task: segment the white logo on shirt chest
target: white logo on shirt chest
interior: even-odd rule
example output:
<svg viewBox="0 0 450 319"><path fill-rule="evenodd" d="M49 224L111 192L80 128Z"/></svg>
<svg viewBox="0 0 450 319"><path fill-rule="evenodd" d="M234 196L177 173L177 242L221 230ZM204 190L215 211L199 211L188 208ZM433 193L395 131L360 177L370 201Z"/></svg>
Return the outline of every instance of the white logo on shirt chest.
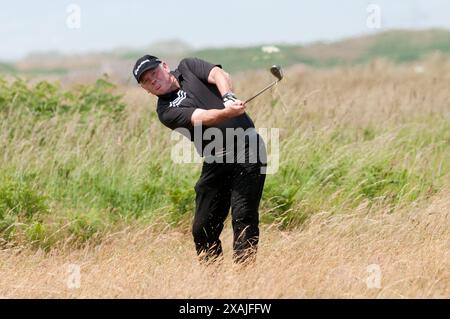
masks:
<svg viewBox="0 0 450 319"><path fill-rule="evenodd" d="M177 93L177 98L170 102L169 107L179 107L179 106L183 100L187 97L186 92L182 90L179 90Z"/></svg>

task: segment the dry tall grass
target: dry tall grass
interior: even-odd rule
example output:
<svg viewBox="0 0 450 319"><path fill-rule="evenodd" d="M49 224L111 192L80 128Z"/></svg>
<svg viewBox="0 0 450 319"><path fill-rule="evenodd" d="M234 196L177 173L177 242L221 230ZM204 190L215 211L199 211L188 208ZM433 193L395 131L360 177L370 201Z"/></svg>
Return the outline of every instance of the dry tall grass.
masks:
<svg viewBox="0 0 450 319"><path fill-rule="evenodd" d="M296 214L309 207L309 218L300 228L281 232L275 224L262 226L260 247L256 264L243 270L231 263L231 232L228 224L222 237L225 247L225 262L218 266L203 267L197 263L189 228L184 222L176 231L162 223L125 225L122 231L108 234L101 242L89 243L82 249L66 246L62 242L46 253L25 246L15 246L0 251L0 297L69 297L228 298L391 297L450 298L450 187L448 158L450 141L446 128L450 117L450 101L448 91L450 80L450 61L437 56L421 63L419 70L410 65L395 66L379 60L368 66L322 70L295 68L286 71L286 77L274 91L247 107L258 127L277 127L281 129L282 151L280 165L302 165L304 145L321 142L321 136L329 136L336 127L348 129L349 137L370 127L377 133L373 138L352 140L332 152L331 164L347 154L353 154L355 168L376 158L382 152L390 152L392 161L415 172L431 174L434 191L423 192L416 198L405 196L393 206L380 200L371 205L364 199L355 207L351 191L330 193L330 199L321 200L320 188L312 188L317 194L308 194L293 203L289 213ZM123 88L128 106L126 120L117 124L107 118L95 123L97 133L77 129L78 119L59 125L56 119L34 127L36 138L48 131L55 133L54 138L47 133L51 147L40 149L35 142L21 140L19 131L11 136L5 123L1 126L3 134L0 138L4 145L3 164L14 163L16 169L21 167L57 171L56 160L64 163L74 156L82 160L87 170L106 169L130 181L125 187L143 179L147 168L143 163L152 157L165 159L170 148L169 132L154 120L148 121L148 113L153 111L154 100L137 89ZM237 75L236 92L244 98L251 95L270 80L270 76L264 73ZM80 266L80 288L70 288L67 283L76 276L72 264ZM374 269L379 271L380 287L373 287ZM397 151L402 142L410 144L411 152ZM427 138L410 141L408 135L422 137L422 129ZM264 216L271 213L271 208L263 207L260 213ZM322 210L333 209L333 213L315 210L323 204ZM348 197L340 201L334 200L342 194ZM199 166L187 166L195 171ZM174 167L182 173L184 167ZM140 129L148 124L148 131ZM100 164L95 154L100 154Z"/></svg>
<svg viewBox="0 0 450 319"><path fill-rule="evenodd" d="M205 267L197 264L190 235L186 232L161 231L154 225L145 229L129 228L111 235L98 246L88 246L81 250L59 249L48 254L27 250L0 251L0 297L77 298L310 298L314 297L377 298L448 298L450 294L450 227L450 199L445 192L438 196L425 207L401 211L390 214L381 211L368 215L364 206L355 210L354 214L330 216L326 213L315 215L301 231L282 232L270 227L264 227L257 262L250 267L243 269L231 264L231 233L228 226L223 236L225 250L225 260L221 265ZM371 285L376 267L380 269L379 286ZM75 274L71 264L78 265L80 270L79 284L73 281Z"/></svg>

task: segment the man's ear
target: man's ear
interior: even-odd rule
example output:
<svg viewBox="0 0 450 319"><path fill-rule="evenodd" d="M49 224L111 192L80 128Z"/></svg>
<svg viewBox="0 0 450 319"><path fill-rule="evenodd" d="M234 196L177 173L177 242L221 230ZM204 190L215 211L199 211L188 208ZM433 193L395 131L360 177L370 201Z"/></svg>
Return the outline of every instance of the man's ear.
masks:
<svg viewBox="0 0 450 319"><path fill-rule="evenodd" d="M166 62L162 62L162 67L165 71L170 72L170 68L168 64Z"/></svg>

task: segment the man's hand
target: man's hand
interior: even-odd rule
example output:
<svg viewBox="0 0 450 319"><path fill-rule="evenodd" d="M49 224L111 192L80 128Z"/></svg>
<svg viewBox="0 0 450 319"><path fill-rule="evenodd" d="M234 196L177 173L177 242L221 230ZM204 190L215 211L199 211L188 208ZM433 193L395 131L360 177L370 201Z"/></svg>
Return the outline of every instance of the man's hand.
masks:
<svg viewBox="0 0 450 319"><path fill-rule="evenodd" d="M224 104L229 113L232 117L240 115L244 113L246 107L243 101L239 100L233 100L235 101L230 100L224 103Z"/></svg>
<svg viewBox="0 0 450 319"><path fill-rule="evenodd" d="M222 97L225 108L227 111L228 115L232 117L240 115L244 113L245 111L245 106L243 101L237 99L234 93L232 92L226 92Z"/></svg>

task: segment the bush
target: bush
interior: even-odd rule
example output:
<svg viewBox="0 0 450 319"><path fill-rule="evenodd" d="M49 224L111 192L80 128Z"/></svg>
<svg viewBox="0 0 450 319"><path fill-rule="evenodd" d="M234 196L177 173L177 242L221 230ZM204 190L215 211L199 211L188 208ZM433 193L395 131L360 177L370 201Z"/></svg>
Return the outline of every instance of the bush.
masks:
<svg viewBox="0 0 450 319"><path fill-rule="evenodd" d="M82 243L92 239L100 238L102 233L106 230L108 223L108 216L97 210L92 209L84 212L76 211L70 214L69 218L71 222L69 228L69 232L72 236L75 242Z"/></svg>
<svg viewBox="0 0 450 319"><path fill-rule="evenodd" d="M17 181L10 179L0 180L0 220L5 218L6 215L17 216L20 221L30 221L35 219L48 212L48 208L46 202L46 197L40 194L31 187L28 183Z"/></svg>
<svg viewBox="0 0 450 319"><path fill-rule="evenodd" d="M97 80L94 84L88 85L81 85L70 91L63 91L58 83L51 83L47 81L41 81L33 86L29 85L25 80L18 78L14 82L10 83L0 79L0 112L16 112L28 114L39 117L50 117L58 115L79 113L83 115L94 111L100 115L106 114L118 117L122 112L126 105L121 101L122 96L111 93L115 86L111 83L103 79Z"/></svg>
<svg viewBox="0 0 450 319"><path fill-rule="evenodd" d="M170 200L170 212L168 216L168 222L175 225L179 224L182 220L187 220L186 216L192 216L193 212L194 212L195 194L193 187L188 188L177 188L168 191L167 195Z"/></svg>
<svg viewBox="0 0 450 319"><path fill-rule="evenodd" d="M29 224L39 221L43 215L48 213L47 198L36 191L27 183L22 181L17 181L10 178L0 179L0 236L7 240L12 240L16 233L16 226L20 224Z"/></svg>

